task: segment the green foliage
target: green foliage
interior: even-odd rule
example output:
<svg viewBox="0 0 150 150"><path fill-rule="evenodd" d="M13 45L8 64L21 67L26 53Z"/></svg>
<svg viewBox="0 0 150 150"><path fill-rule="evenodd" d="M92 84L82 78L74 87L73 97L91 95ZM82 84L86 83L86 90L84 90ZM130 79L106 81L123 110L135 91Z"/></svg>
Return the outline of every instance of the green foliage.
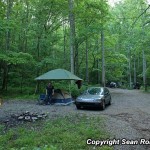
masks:
<svg viewBox="0 0 150 150"><path fill-rule="evenodd" d="M0 44L0 85L2 85L5 80L8 87L15 87L16 86L22 88L22 85L30 87L34 84L34 78L50 70L58 68L64 68L70 71L70 29L68 21L69 10L68 7L68 1L56 0L45 0L41 1L37 0L30 0L24 1L17 0L8 2L0 1ZM133 66L134 58L136 62L137 74L137 80L142 80L142 51L144 48L147 62L147 82L150 82L149 73L150 64L149 61L150 54L149 49L150 34L149 17L150 13L148 8L143 15L139 16L148 6L144 0L125 0L116 5L113 8L109 7L105 0L100 1L96 0L79 0L74 2L74 6L73 10L75 25L75 44L74 48L75 73L85 80L86 72L86 48L85 43L88 39L88 65L89 83L94 84L100 82L102 70L101 65L102 58L100 33L103 26L104 32L105 60L106 60L105 68L106 76L106 81L111 80L119 81L124 80L128 83L129 73L129 57L131 57L131 70L132 78L134 78L133 73L134 71ZM73 87L72 90L75 97L81 92ZM30 91L26 93L31 93Z"/></svg>
<svg viewBox="0 0 150 150"><path fill-rule="evenodd" d="M5 125L0 125L0 134L3 134L1 132L3 131L5 127L3 126Z"/></svg>
<svg viewBox="0 0 150 150"><path fill-rule="evenodd" d="M81 93L87 89L87 86L83 85L82 85L80 89L78 89L77 85L75 85L73 86L72 84L71 89L71 94L73 98L75 98L81 94Z"/></svg>
<svg viewBox="0 0 150 150"><path fill-rule="evenodd" d="M9 51L7 54L0 54L0 60L3 61L8 62L6 63L16 65L20 64L18 65L23 64L29 64L30 61L30 65L34 63L34 61L33 56L27 53L20 52L18 53Z"/></svg>
<svg viewBox="0 0 150 150"><path fill-rule="evenodd" d="M104 119L100 117L89 117L85 115L76 115L70 114L70 115L63 117L52 119L45 122L28 123L19 127L12 128L5 133L7 134L1 134L0 142L0 146L1 150L7 149L16 150L21 150L19 149L26 150L28 149L33 150L56 150L60 149L64 150L68 150L72 149L76 150L81 149L91 149L91 146L87 145L86 146L86 141L88 138L99 139L108 139L109 137L108 133L105 130L103 122L104 122ZM103 150L107 149L111 150L114 148L106 146L102 147L97 147L97 149L103 149Z"/></svg>
<svg viewBox="0 0 150 150"><path fill-rule="evenodd" d="M13 86L15 87L9 87L7 91L0 91L1 92L4 99L11 99L9 98L13 99L26 100L26 99L30 100L28 99L32 100L36 100L38 96L34 94L35 92L35 86L31 87L27 86L19 87Z"/></svg>
<svg viewBox="0 0 150 150"><path fill-rule="evenodd" d="M108 54L108 58L106 55L107 59L106 57L106 62L107 70L106 68L107 73L106 75L108 80L112 81L116 81L122 78L123 76L123 74L127 66L128 59L127 59L125 55L116 53L112 54L111 52L109 56Z"/></svg>
<svg viewBox="0 0 150 150"><path fill-rule="evenodd" d="M14 65L19 64L28 64L30 61L30 65L34 62L33 57L33 56L27 53L19 52L20 53L10 52L8 54L8 61L7 59L8 63L12 64L16 64Z"/></svg>

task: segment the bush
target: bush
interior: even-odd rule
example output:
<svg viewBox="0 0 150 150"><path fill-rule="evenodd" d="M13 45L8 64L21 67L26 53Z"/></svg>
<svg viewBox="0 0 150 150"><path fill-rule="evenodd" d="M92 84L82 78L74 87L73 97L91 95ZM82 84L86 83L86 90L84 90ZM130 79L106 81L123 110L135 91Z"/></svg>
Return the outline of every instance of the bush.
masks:
<svg viewBox="0 0 150 150"><path fill-rule="evenodd" d="M87 89L87 88L88 87L83 85L79 90L77 87L78 86L73 86L72 84L71 89L71 94L73 98L75 98L81 94L81 93Z"/></svg>

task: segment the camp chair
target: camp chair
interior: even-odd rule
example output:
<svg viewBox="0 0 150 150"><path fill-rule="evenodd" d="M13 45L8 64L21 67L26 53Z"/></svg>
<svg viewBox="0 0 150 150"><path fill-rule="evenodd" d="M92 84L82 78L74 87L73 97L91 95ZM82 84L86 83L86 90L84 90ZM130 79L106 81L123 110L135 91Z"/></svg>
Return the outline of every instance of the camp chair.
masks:
<svg viewBox="0 0 150 150"><path fill-rule="evenodd" d="M40 94L38 100L38 104L44 104L46 102L44 102L46 98L46 94Z"/></svg>

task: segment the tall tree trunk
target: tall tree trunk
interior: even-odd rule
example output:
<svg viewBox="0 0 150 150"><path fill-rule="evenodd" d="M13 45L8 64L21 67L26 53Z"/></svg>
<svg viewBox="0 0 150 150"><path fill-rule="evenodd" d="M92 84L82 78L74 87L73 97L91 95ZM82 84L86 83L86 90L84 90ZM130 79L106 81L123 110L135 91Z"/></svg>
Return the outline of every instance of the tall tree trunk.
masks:
<svg viewBox="0 0 150 150"><path fill-rule="evenodd" d="M71 66L71 71L74 75L74 49L75 45L74 47L75 43L75 26L74 17L73 10L74 4L73 0L68 0L69 6L69 15L70 29L70 52Z"/></svg>
<svg viewBox="0 0 150 150"><path fill-rule="evenodd" d="M142 53L143 65L143 83L145 90L146 91L147 91L147 87L146 78L146 62L145 53L144 49L142 49ZM143 26L142 24L142 39L144 39L144 30L145 16L145 10L142 17ZM143 12L143 4L142 2L141 9Z"/></svg>
<svg viewBox="0 0 150 150"><path fill-rule="evenodd" d="M97 70L98 68L97 75L97 84L99 84L101 79L100 76L100 59L97 59Z"/></svg>
<svg viewBox="0 0 150 150"><path fill-rule="evenodd" d="M8 69L7 62L4 62L3 65L3 70L2 83L2 90L7 90L7 86L8 76Z"/></svg>
<svg viewBox="0 0 150 150"><path fill-rule="evenodd" d="M7 9L6 16L7 22L9 25L10 19L11 11L13 0L7 0ZM6 31L6 53L10 48L10 31L9 26Z"/></svg>
<svg viewBox="0 0 150 150"><path fill-rule="evenodd" d="M66 64L66 32L65 21L63 24L63 40L64 44L63 42L64 46L64 64ZM66 67L66 66L65 65L65 67Z"/></svg>
<svg viewBox="0 0 150 150"><path fill-rule="evenodd" d="M147 91L147 87L146 78L146 61L144 49L142 52L143 56L142 54L143 58L143 83L145 90L146 91Z"/></svg>
<svg viewBox="0 0 150 150"><path fill-rule="evenodd" d="M135 85L137 81L136 80L136 59L134 54L134 83Z"/></svg>
<svg viewBox="0 0 150 150"><path fill-rule="evenodd" d="M27 36L28 32L29 16L29 1L27 0L25 1L26 5L26 24L25 35L24 39L25 38L24 51L27 52L28 38Z"/></svg>
<svg viewBox="0 0 150 150"><path fill-rule="evenodd" d="M101 43L102 57L102 86L105 87L105 55L104 42L104 32L102 28L101 35Z"/></svg>
<svg viewBox="0 0 150 150"><path fill-rule="evenodd" d="M78 52L79 54L78 49L78 44L79 43L75 42L75 60L74 58L75 64L75 74L78 75L79 73L79 61L78 58L79 60L78 54L79 56Z"/></svg>
<svg viewBox="0 0 150 150"><path fill-rule="evenodd" d="M8 75L8 67L7 62L4 62L3 64L3 68L4 72L3 70L2 86L2 90L7 90ZM11 12L13 1L14 0L7 0L7 9L6 16L7 22L9 25L10 20ZM9 26L6 31L6 51L5 49L6 53L10 50L10 31Z"/></svg>
<svg viewBox="0 0 150 150"><path fill-rule="evenodd" d="M97 74L97 84L100 84L101 80L100 75L100 59L98 57L97 62L97 71L98 69ZM97 53L101 52L100 51L100 39L98 38L96 43L97 47Z"/></svg>
<svg viewBox="0 0 150 150"><path fill-rule="evenodd" d="M37 59L39 63L40 60L40 39L41 39L40 35L38 35L37 40L37 47L36 45L37 53ZM36 90L35 93L39 93L40 86L40 82L37 82ZM36 74L38 77L39 75L39 73L40 71L38 67Z"/></svg>
<svg viewBox="0 0 150 150"><path fill-rule="evenodd" d="M129 73L129 88L132 88L132 83L131 70L131 50L129 46L128 47L129 55L128 53L129 57L128 55L129 59L129 71L128 69Z"/></svg>
<svg viewBox="0 0 150 150"><path fill-rule="evenodd" d="M137 70L139 70L140 66L140 56L141 56L139 52L138 54L138 61Z"/></svg>
<svg viewBox="0 0 150 150"><path fill-rule="evenodd" d="M85 49L86 47L86 81L88 84L89 80L89 76L88 63L88 39L86 37L86 44L85 42L86 46Z"/></svg>

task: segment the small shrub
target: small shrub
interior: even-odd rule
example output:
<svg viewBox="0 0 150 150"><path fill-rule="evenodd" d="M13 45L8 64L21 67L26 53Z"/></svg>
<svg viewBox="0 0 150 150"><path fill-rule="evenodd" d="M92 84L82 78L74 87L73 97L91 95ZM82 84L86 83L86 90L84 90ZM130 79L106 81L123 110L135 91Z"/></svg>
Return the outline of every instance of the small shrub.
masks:
<svg viewBox="0 0 150 150"><path fill-rule="evenodd" d="M77 86L71 86L71 94L73 98L75 98L81 94L81 93L87 89L87 86L84 85L83 84L79 90Z"/></svg>

